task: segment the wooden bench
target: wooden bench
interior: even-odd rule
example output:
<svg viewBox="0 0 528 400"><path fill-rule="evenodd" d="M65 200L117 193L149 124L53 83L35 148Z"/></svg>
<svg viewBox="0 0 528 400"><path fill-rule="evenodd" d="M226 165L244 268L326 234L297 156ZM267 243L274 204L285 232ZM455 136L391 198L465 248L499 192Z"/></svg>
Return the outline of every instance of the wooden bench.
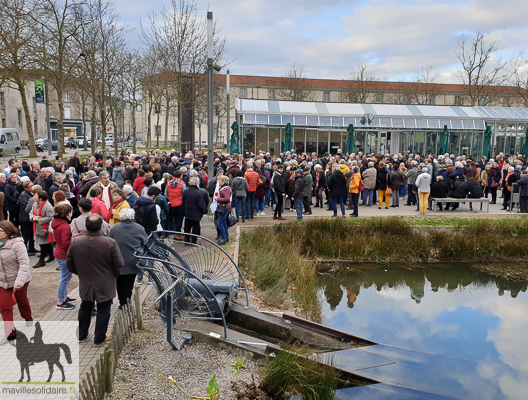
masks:
<svg viewBox="0 0 528 400"><path fill-rule="evenodd" d="M433 198L429 197L429 209L436 213L436 202L443 203L480 203L480 210L483 211L483 203L487 203L487 213L489 213L489 198L453 198L449 197L445 198Z"/></svg>

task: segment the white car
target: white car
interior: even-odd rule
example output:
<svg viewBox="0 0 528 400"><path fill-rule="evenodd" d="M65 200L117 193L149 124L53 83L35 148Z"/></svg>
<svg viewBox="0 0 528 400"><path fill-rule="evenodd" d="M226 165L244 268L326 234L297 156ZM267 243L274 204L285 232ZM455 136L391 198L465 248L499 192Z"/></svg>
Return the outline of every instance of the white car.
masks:
<svg viewBox="0 0 528 400"><path fill-rule="evenodd" d="M84 137L82 136L77 136L76 138L78 145L78 147L84 147ZM88 136L87 138L87 145L90 146L91 144L91 140Z"/></svg>
<svg viewBox="0 0 528 400"><path fill-rule="evenodd" d="M199 148L208 148L208 142L206 140L202 140L201 143L201 145L199 141L196 141L194 147Z"/></svg>
<svg viewBox="0 0 528 400"><path fill-rule="evenodd" d="M105 147L108 148L113 146L114 144L114 139L111 135L110 137L105 137Z"/></svg>

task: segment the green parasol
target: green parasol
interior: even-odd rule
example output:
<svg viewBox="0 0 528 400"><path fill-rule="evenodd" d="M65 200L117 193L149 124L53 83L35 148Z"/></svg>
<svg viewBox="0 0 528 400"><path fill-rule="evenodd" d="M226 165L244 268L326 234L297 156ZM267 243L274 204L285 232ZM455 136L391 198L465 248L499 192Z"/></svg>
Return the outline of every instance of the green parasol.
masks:
<svg viewBox="0 0 528 400"><path fill-rule="evenodd" d="M484 134L483 152L482 153L483 156L487 157L487 160L490 160L492 155L491 153L491 149L492 131L490 126L487 126L486 130Z"/></svg>
<svg viewBox="0 0 528 400"><path fill-rule="evenodd" d="M523 145L521 153L522 154L525 161L528 159L528 126L525 133L524 145L523 143Z"/></svg>
<svg viewBox="0 0 528 400"><path fill-rule="evenodd" d="M230 143L230 154L236 154L240 153L239 140L239 128L238 124L235 120L231 126L232 131Z"/></svg>
<svg viewBox="0 0 528 400"><path fill-rule="evenodd" d="M350 154L355 152L355 135L354 137L355 131L355 129L352 123L347 128L348 133L349 133L347 137L344 152L344 154Z"/></svg>
<svg viewBox="0 0 528 400"><path fill-rule="evenodd" d="M441 139L441 144L439 149L438 150L438 155L448 153L449 151L448 145L449 143L449 135L447 125L444 125L443 132Z"/></svg>
<svg viewBox="0 0 528 400"><path fill-rule="evenodd" d="M284 152L291 151L293 147L292 138L293 140L293 129L290 123L288 123L285 128L286 133L284 137L283 146L283 150Z"/></svg>

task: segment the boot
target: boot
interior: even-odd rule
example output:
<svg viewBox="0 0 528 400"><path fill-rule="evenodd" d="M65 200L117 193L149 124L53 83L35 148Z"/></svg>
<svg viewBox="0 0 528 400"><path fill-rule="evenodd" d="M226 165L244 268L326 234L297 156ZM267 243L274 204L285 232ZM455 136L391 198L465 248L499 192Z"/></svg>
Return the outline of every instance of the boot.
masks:
<svg viewBox="0 0 528 400"><path fill-rule="evenodd" d="M46 263L45 262L44 257L41 256L39 259L39 260L33 267L33 268L37 268L44 267Z"/></svg>
<svg viewBox="0 0 528 400"><path fill-rule="evenodd" d="M51 256L46 260L45 259L45 263L49 263L54 261L55 259L56 258L52 255L49 255Z"/></svg>

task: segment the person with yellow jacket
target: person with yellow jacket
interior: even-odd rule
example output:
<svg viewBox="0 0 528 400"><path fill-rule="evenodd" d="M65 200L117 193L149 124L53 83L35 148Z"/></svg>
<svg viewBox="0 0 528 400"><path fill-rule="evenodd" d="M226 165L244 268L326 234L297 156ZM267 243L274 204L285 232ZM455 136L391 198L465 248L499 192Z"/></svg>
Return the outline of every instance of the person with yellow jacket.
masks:
<svg viewBox="0 0 528 400"><path fill-rule="evenodd" d="M111 196L113 204L109 211L107 217L107 221L110 226L113 226L121 221L120 214L119 214L121 210L126 208L130 208L129 204L125 199L125 195L122 189L116 188L112 190Z"/></svg>
<svg viewBox="0 0 528 400"><path fill-rule="evenodd" d="M352 167L353 175L350 181L349 192L351 193L352 203L354 210L352 214L350 214L352 218L358 218L358 208L359 190L361 178L360 169L357 165Z"/></svg>

